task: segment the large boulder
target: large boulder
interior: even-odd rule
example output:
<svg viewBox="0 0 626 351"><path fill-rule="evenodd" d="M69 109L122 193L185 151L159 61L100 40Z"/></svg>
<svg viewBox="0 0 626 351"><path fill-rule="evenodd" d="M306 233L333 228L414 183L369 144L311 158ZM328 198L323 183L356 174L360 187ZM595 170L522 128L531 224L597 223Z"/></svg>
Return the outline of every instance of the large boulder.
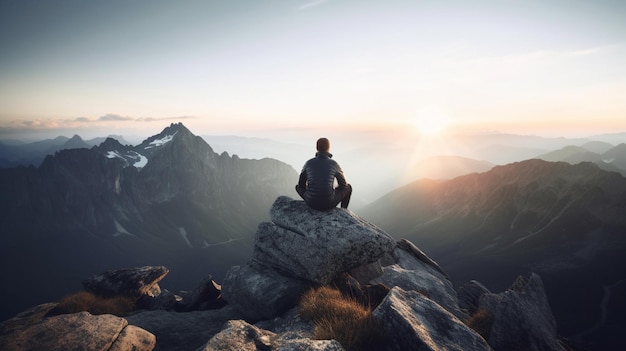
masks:
<svg viewBox="0 0 626 351"><path fill-rule="evenodd" d="M389 336L388 350L411 350L420 351L425 350L432 351L439 350L443 351L456 350L460 351L475 350L491 350L491 348L480 335L468 327L460 320L433 301L416 291L406 291L398 287L394 287L380 305L373 311L373 315L382 322Z"/></svg>
<svg viewBox="0 0 626 351"><path fill-rule="evenodd" d="M85 279L82 284L85 289L99 296L104 297L126 296L137 299L144 295L155 296L160 293L160 288L157 283L168 274L169 270L163 266L144 266L146 267L131 268L108 271Z"/></svg>
<svg viewBox="0 0 626 351"><path fill-rule="evenodd" d="M270 212L272 222L261 223L257 230L253 255L254 260L274 268L288 272L292 275L322 284L329 284L338 274L377 260L387 253L393 250L396 245L395 240L382 230L362 219L349 210L338 208L323 212L311 209L302 201L297 201L282 195L275 200Z"/></svg>
<svg viewBox="0 0 626 351"><path fill-rule="evenodd" d="M499 294L485 293L480 296L479 302L480 308L487 310L493 317L493 323L488 339L489 343L495 350L524 351L544 350L559 351L565 350L558 340L556 323L550 308L541 278L536 273L532 273L527 277L519 276L508 290Z"/></svg>
<svg viewBox="0 0 626 351"><path fill-rule="evenodd" d="M233 306L249 321L255 321L273 318L281 315L298 304L301 294L311 285L306 281L281 274L273 269L252 261L245 265L231 267L222 286L222 296L227 303Z"/></svg>
<svg viewBox="0 0 626 351"><path fill-rule="evenodd" d="M78 313L61 315L45 318L35 317L28 320L21 318L22 325L18 326L14 321L10 323L10 328L3 328L6 332L0 336L0 349L8 351L44 350L51 351L59 350L68 351L74 350L79 351L85 350L96 351L148 351L154 349L156 342L155 336L147 331L133 325L129 325L126 319L107 314L103 315L92 315L86 311Z"/></svg>

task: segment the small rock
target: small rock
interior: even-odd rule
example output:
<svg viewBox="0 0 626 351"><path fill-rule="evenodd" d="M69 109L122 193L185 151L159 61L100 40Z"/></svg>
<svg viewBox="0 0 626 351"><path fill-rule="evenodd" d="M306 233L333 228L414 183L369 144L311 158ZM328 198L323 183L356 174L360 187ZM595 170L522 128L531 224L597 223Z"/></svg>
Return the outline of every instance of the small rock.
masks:
<svg viewBox="0 0 626 351"><path fill-rule="evenodd" d="M99 296L107 298L118 296L125 296L137 299L143 295L156 296L160 290L157 283L167 275L169 271L165 266L146 266L144 267L123 269L108 271L104 273L92 276L83 281L83 287L87 290Z"/></svg>

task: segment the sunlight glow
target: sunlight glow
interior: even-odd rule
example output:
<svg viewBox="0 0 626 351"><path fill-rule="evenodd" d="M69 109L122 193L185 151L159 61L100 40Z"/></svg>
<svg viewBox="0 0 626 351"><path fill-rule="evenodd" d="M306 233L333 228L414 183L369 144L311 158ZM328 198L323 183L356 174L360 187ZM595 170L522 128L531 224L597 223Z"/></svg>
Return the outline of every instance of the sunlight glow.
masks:
<svg viewBox="0 0 626 351"><path fill-rule="evenodd" d="M413 125L423 134L433 136L438 134L444 131L447 126L449 122L448 116L441 108L435 107L427 107L421 109L412 120Z"/></svg>

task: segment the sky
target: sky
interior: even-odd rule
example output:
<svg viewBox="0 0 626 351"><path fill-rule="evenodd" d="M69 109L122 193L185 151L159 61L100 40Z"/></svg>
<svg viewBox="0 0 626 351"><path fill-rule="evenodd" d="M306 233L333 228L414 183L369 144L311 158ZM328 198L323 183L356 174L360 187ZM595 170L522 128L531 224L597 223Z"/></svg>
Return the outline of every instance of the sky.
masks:
<svg viewBox="0 0 626 351"><path fill-rule="evenodd" d="M534 0L423 1L417 0L267 0L180 1L146 0L0 0L0 140L79 134L85 138L113 134L154 135L173 122L183 122L194 134L295 137L298 131L416 130L423 133L500 131L519 134L576 136L626 131L626 1Z"/></svg>

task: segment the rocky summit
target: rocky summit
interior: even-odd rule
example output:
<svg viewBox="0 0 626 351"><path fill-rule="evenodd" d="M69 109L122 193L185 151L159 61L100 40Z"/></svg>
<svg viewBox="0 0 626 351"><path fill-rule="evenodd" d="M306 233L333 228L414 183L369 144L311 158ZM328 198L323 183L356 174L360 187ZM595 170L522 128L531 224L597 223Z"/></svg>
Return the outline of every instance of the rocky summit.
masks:
<svg viewBox="0 0 626 351"><path fill-rule="evenodd" d="M311 288L330 286L367 304L377 325L385 336L381 350L569 350L556 334L556 327L540 277L535 274L519 277L509 290L494 294L475 280L456 290L441 267L407 239L397 241L375 226L348 210L338 208L325 212L311 210L303 202L282 196L276 199L270 210L271 221L258 224L252 257L247 264L230 268L221 286L208 277L192 292L173 293L157 285L169 270L163 266L133 268L109 272L84 280L91 293L110 296L115 290L121 295L136 298L136 309L121 318L107 314L95 315L85 311L52 315L48 312L58 307L57 302L41 305L24 312L0 325L0 350L194 350L210 351L225 350L352 350L337 340L315 337L315 323L301 315L301 296ZM72 334L68 329L81 331Z"/></svg>

